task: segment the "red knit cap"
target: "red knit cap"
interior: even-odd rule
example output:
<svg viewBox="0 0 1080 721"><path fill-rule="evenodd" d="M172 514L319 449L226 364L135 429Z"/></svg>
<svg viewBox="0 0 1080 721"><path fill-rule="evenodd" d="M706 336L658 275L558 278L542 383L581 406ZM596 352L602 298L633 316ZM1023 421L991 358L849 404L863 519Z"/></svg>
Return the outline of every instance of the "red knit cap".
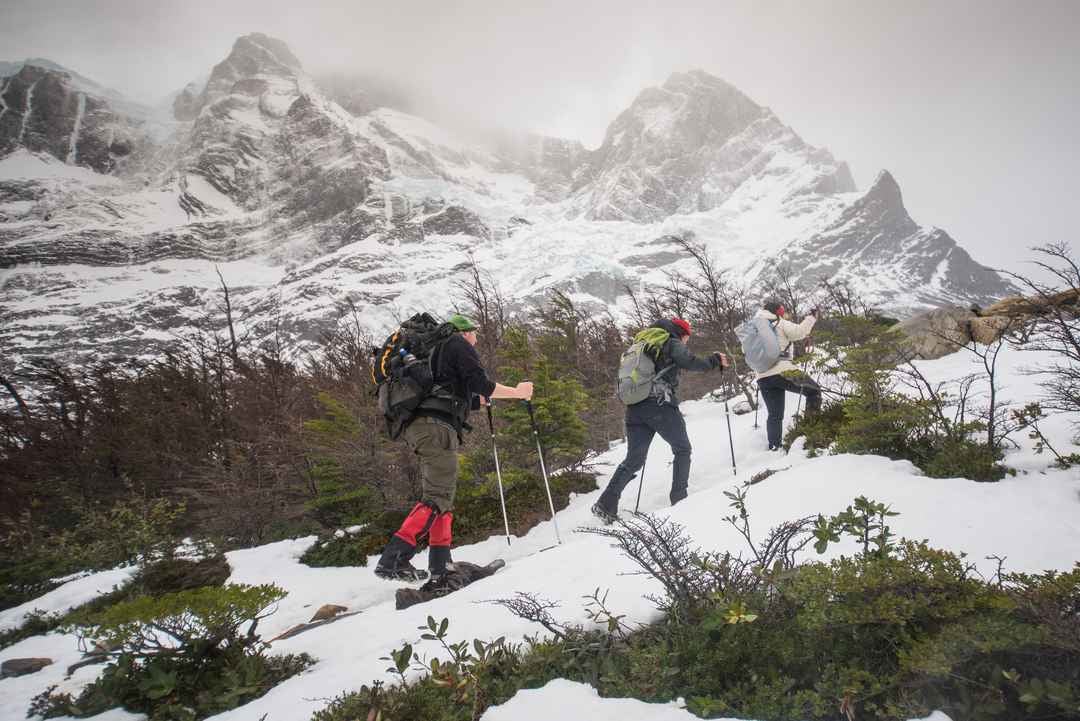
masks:
<svg viewBox="0 0 1080 721"><path fill-rule="evenodd" d="M678 327L683 331L681 335L686 336L691 335L691 327L689 322L681 318L672 318L671 321L674 325Z"/></svg>

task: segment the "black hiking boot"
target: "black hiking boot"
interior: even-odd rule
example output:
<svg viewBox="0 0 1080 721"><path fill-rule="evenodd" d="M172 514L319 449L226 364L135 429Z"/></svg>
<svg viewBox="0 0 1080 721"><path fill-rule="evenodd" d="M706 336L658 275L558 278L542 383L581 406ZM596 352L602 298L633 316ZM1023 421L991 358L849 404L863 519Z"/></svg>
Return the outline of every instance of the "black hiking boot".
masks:
<svg viewBox="0 0 1080 721"><path fill-rule="evenodd" d="M385 548L380 559L375 568L375 575L381 578L389 580L401 580L411 582L422 581L429 577L429 572L413 567L409 561L415 553L415 548L397 536L393 536Z"/></svg>
<svg viewBox="0 0 1080 721"><path fill-rule="evenodd" d="M597 517L602 520L605 525L609 525L618 520L618 516L617 511L610 511L606 508L598 500L591 508L591 512Z"/></svg>

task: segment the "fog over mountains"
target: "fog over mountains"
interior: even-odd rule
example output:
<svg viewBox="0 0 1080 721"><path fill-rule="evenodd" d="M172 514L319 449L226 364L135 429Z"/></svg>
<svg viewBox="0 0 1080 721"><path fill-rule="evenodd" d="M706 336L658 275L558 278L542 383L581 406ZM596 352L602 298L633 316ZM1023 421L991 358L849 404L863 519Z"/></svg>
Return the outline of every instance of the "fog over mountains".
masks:
<svg viewBox="0 0 1080 721"><path fill-rule="evenodd" d="M610 124L601 147L590 150L577 141L523 134L484 143L460 139L451 131L386 105L393 93L307 77L300 61L280 40L254 33L240 38L203 81L175 90L166 108L144 108L68 70L42 60L0 64L0 213L0 350L17 364L33 356L56 355L71 359L114 353L141 355L153 352L211 314L220 323L221 281L228 284L235 313L250 330L271 322L301 346L335 323L345 308L356 308L369 329L378 334L413 310L445 311L472 262L493 274L508 301L525 306L559 288L588 310L622 313L630 301L624 289L665 283L666 274L692 268L670 237L693 234L737 280L752 283L781 263L807 283L845 278L880 306L901 313L942 302L984 302L1008 293L1009 283L977 263L942 229L921 225L907 214L898 181L883 169L870 189L856 190L849 167L825 149L810 147L776 115L716 76L697 70L672 74L662 86L647 88Z"/></svg>

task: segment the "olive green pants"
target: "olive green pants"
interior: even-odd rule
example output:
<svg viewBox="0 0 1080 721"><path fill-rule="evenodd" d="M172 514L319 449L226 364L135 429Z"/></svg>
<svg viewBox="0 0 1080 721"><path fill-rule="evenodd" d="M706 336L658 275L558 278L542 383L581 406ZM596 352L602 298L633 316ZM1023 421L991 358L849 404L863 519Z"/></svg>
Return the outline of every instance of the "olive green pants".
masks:
<svg viewBox="0 0 1080 721"><path fill-rule="evenodd" d="M412 421L404 430L402 435L411 450L419 457L422 481L422 501L434 504L442 513L451 512L456 489L458 462L457 455L459 444L457 433L447 424L428 417L422 416Z"/></svg>

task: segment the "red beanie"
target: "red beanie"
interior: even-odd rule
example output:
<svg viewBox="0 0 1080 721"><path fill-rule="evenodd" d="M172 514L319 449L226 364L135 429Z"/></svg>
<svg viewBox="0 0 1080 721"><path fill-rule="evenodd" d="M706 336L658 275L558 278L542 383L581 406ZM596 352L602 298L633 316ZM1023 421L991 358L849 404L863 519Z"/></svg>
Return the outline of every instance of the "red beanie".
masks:
<svg viewBox="0 0 1080 721"><path fill-rule="evenodd" d="M680 335L687 336L691 335L691 327L689 322L683 319L679 318L672 318L671 321L672 323L683 331Z"/></svg>

